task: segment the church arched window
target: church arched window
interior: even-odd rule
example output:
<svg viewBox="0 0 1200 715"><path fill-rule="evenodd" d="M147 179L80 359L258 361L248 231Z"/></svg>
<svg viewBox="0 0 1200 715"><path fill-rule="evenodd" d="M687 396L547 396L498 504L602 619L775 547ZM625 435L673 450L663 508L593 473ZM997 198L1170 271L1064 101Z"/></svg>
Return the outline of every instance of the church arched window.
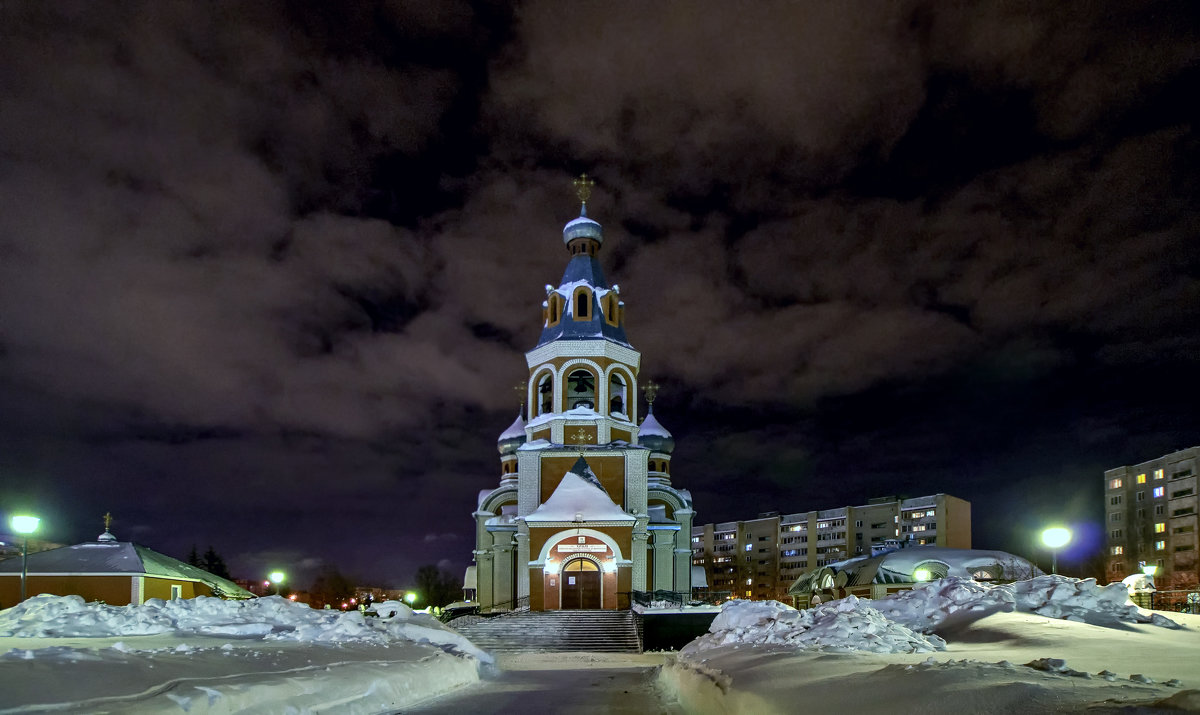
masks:
<svg viewBox="0 0 1200 715"><path fill-rule="evenodd" d="M604 310L606 322L610 325L615 326L619 326L619 310L618 301L614 292L609 292L606 297Z"/></svg>
<svg viewBox="0 0 1200 715"><path fill-rule="evenodd" d="M591 302L592 296L591 291L582 286L576 289L573 295L574 305L574 320L591 320Z"/></svg>
<svg viewBox="0 0 1200 715"><path fill-rule="evenodd" d="M549 374L545 374L538 380L538 393L537 397L539 409L538 408L538 415L553 412L553 385Z"/></svg>
<svg viewBox="0 0 1200 715"><path fill-rule="evenodd" d="M567 409L572 409L578 407L584 407L595 409L595 378L592 373L586 370L581 369L573 372L568 376L567 385Z"/></svg>
<svg viewBox="0 0 1200 715"><path fill-rule="evenodd" d="M557 324L561 317L563 309L563 297L557 293L553 293L549 298L548 317L548 325L552 326Z"/></svg>
<svg viewBox="0 0 1200 715"><path fill-rule="evenodd" d="M624 417L625 415L626 392L624 379L619 374L613 373L610 377L609 393L610 397L609 408L610 415L618 415Z"/></svg>

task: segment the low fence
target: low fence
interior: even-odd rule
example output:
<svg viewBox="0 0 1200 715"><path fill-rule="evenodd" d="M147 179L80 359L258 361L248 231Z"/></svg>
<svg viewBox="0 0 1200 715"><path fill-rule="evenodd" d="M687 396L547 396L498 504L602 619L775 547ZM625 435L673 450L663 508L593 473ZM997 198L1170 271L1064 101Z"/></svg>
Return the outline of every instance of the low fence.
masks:
<svg viewBox="0 0 1200 715"><path fill-rule="evenodd" d="M1149 607L1156 610L1170 611L1193 614L1200 614L1200 590L1160 590L1149 594Z"/></svg>

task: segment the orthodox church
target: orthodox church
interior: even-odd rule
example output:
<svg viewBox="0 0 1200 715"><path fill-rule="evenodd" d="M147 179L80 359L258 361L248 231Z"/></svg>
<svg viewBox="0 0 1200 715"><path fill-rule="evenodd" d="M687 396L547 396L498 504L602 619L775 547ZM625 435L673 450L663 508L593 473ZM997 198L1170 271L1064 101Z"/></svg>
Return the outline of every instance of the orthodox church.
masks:
<svg viewBox="0 0 1200 715"><path fill-rule="evenodd" d="M585 175L575 182L581 203L580 216L564 225L563 240L570 257L558 287L547 285L538 344L526 354L528 381L520 386L527 408L499 438L500 485L480 492L476 511L475 584L481 610L510 610L527 605L533 610L629 608L631 592L662 590L691 594L690 534L694 514L690 492L672 486L670 464L675 440L653 416L654 384L645 386L646 414L641 418L637 397L641 358L625 334L625 307L618 285L608 286L597 257L603 242L602 226L586 214L592 183Z"/></svg>

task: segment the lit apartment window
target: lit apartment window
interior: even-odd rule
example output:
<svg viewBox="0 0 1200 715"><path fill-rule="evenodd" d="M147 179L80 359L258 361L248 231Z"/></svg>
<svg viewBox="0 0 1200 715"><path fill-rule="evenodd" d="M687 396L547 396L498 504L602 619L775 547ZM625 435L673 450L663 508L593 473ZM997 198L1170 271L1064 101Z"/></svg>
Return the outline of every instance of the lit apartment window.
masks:
<svg viewBox="0 0 1200 715"><path fill-rule="evenodd" d="M746 546L745 544L745 551L747 551L747 552L751 551L753 547L751 544L747 544Z"/></svg>
<svg viewBox="0 0 1200 715"><path fill-rule="evenodd" d="M1160 551L1165 550L1165 544L1166 544L1165 540L1160 540L1155 542L1155 550Z"/></svg>
<svg viewBox="0 0 1200 715"><path fill-rule="evenodd" d="M1136 484L1144 484L1146 481L1146 474L1142 473L1137 475L1136 480Z"/></svg>
<svg viewBox="0 0 1200 715"><path fill-rule="evenodd" d="M1155 480L1160 480L1164 478L1164 469L1157 469L1153 472Z"/></svg>
<svg viewBox="0 0 1200 715"><path fill-rule="evenodd" d="M1153 496L1158 499L1164 495L1165 487L1156 487L1153 491Z"/></svg>
<svg viewBox="0 0 1200 715"><path fill-rule="evenodd" d="M1166 530L1166 524L1161 522L1156 523L1154 529L1155 533L1164 533Z"/></svg>
<svg viewBox="0 0 1200 715"><path fill-rule="evenodd" d="M1123 546L1113 546L1111 550L1112 555L1121 555L1124 551Z"/></svg>
<svg viewBox="0 0 1200 715"><path fill-rule="evenodd" d="M746 585L752 585L753 581L753 579L751 578L747 578L746 581Z"/></svg>
<svg viewBox="0 0 1200 715"><path fill-rule="evenodd" d="M1111 479L1110 482L1110 488L1113 489L1121 488L1123 485L1123 481L1120 479Z"/></svg>

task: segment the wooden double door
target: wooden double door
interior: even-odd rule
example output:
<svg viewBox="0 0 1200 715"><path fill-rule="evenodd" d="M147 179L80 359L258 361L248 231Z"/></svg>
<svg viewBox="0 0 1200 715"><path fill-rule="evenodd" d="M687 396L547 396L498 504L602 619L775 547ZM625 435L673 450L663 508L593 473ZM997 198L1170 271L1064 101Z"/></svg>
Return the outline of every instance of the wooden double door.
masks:
<svg viewBox="0 0 1200 715"><path fill-rule="evenodd" d="M602 605L601 582L601 572L597 565L589 559L577 558L567 563L564 567L561 575L562 581L562 609L600 609Z"/></svg>

